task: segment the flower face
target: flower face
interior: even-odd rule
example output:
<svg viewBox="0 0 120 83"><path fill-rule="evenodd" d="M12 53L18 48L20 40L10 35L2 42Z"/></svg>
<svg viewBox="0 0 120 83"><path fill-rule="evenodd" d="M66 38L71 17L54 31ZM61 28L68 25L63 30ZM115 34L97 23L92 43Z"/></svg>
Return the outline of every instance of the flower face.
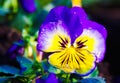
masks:
<svg viewBox="0 0 120 83"><path fill-rule="evenodd" d="M59 68L64 71L69 73L72 72L77 72L82 75L85 75L89 73L95 68L95 64L96 62L100 62L103 59L105 50L105 46L106 32L105 28L101 25L95 22L91 21L87 19L87 16L83 9L79 7L74 7L70 9L66 7L62 6L58 7L57 7L51 10L47 17L45 21L40 28L38 39L37 49L40 51L47 52L52 52L54 53L49 56L49 63L58 68Z"/></svg>

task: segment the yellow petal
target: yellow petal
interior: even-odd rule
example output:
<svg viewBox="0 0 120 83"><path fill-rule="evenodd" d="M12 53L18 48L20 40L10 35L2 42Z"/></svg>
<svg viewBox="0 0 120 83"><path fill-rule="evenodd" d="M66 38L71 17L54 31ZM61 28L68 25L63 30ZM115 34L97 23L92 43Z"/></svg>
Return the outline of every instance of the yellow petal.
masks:
<svg viewBox="0 0 120 83"><path fill-rule="evenodd" d="M79 60L80 66L79 64L80 68L76 70L77 72L84 75L92 71L95 67L95 63L96 59L95 55L91 53L87 50L83 49L77 49L78 53L77 54L78 56L77 57ZM81 57L82 60L80 60ZM79 57L80 57L80 58L79 59Z"/></svg>
<svg viewBox="0 0 120 83"><path fill-rule="evenodd" d="M63 50L63 51L55 53L53 53L53 54L49 56L49 63L58 68L68 73L75 71L74 70L73 61L71 59L72 55L70 55L65 51L67 50Z"/></svg>
<svg viewBox="0 0 120 83"><path fill-rule="evenodd" d="M49 60L50 64L51 64L56 67L68 73L70 73L76 70L78 72L81 74L85 74L87 73L95 67L95 58L96 60L95 56L86 50L82 49L75 48L72 46L68 48L67 48L64 50L60 52L54 53L49 56Z"/></svg>

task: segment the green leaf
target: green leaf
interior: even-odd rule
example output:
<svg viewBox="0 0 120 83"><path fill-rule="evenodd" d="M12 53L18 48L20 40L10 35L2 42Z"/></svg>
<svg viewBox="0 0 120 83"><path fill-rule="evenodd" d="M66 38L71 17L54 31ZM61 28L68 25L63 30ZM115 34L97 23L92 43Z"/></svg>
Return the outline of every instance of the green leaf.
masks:
<svg viewBox="0 0 120 83"><path fill-rule="evenodd" d="M50 3L51 2L53 1L51 0L36 0L37 3L35 3L39 6L43 7Z"/></svg>
<svg viewBox="0 0 120 83"><path fill-rule="evenodd" d="M82 4L84 5L82 6L86 6L87 8L87 6L95 4L100 2L102 0L83 0ZM106 1L107 1L108 0L106 0Z"/></svg>
<svg viewBox="0 0 120 83"><path fill-rule="evenodd" d="M24 29L30 30L28 29L30 28L32 24L30 23L32 23L30 17L28 16L20 10L18 13L19 14L14 15L14 20L10 22L10 26L13 27L14 27L19 30L22 31ZM18 25L19 25L19 26L18 27Z"/></svg>
<svg viewBox="0 0 120 83"><path fill-rule="evenodd" d="M48 70L50 66L50 65L47 61L46 59L41 62L42 66L44 69L44 70L48 71Z"/></svg>
<svg viewBox="0 0 120 83"><path fill-rule="evenodd" d="M19 42L13 42L14 44L20 46L24 46L24 42L25 41L21 42L17 41Z"/></svg>
<svg viewBox="0 0 120 83"><path fill-rule="evenodd" d="M26 58L22 56L17 55L19 56L16 57L18 62L19 62L22 67L31 67L33 63L32 61L27 58Z"/></svg>
<svg viewBox="0 0 120 83"><path fill-rule="evenodd" d="M48 70L50 72L57 74L61 73L61 70L52 66L50 66Z"/></svg>
<svg viewBox="0 0 120 83"><path fill-rule="evenodd" d="M84 77L87 78L89 77L89 78L93 77L97 77L99 73L97 66L94 71L90 74L87 76Z"/></svg>
<svg viewBox="0 0 120 83"><path fill-rule="evenodd" d="M1 78L0 79L0 83L7 83L8 78L3 77Z"/></svg>
<svg viewBox="0 0 120 83"><path fill-rule="evenodd" d="M26 58L22 56L17 55L19 56L16 57L18 62L19 62L21 67L23 70L23 72L26 71L32 67L33 63L33 62Z"/></svg>
<svg viewBox="0 0 120 83"><path fill-rule="evenodd" d="M16 75L20 75L20 70L12 66L7 65L4 65L0 66L0 72L5 73L13 74Z"/></svg>
<svg viewBox="0 0 120 83"><path fill-rule="evenodd" d="M0 16L4 16L10 11L6 9L0 7Z"/></svg>
<svg viewBox="0 0 120 83"><path fill-rule="evenodd" d="M104 79L105 78L99 77L94 77L92 78L88 78L80 80L80 82L85 83L106 83Z"/></svg>

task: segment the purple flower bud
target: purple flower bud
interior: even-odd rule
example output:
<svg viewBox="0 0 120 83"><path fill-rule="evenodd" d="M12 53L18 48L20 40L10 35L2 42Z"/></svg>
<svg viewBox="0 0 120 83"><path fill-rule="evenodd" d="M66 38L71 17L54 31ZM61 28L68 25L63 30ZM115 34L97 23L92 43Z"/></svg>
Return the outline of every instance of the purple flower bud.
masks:
<svg viewBox="0 0 120 83"><path fill-rule="evenodd" d="M22 6L26 12L31 13L35 12L36 8L36 6L34 0L20 0Z"/></svg>

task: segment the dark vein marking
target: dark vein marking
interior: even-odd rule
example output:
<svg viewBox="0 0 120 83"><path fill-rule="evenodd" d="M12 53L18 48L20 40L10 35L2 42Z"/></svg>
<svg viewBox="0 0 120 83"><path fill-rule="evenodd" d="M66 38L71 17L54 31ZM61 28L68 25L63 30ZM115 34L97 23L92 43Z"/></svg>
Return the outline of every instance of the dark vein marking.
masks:
<svg viewBox="0 0 120 83"><path fill-rule="evenodd" d="M65 45L66 43L67 45L68 40L67 42L67 39L64 40L60 35L59 37Z"/></svg>
<svg viewBox="0 0 120 83"><path fill-rule="evenodd" d="M58 36L62 41L63 42L57 41L60 43L60 47L65 48L67 47L65 46L69 43L68 42L67 38L63 39L62 37L58 35Z"/></svg>
<svg viewBox="0 0 120 83"><path fill-rule="evenodd" d="M85 45L83 44L89 40L84 40L86 41L81 42L81 39L78 43L77 41L78 48L81 48L87 46Z"/></svg>
<svg viewBox="0 0 120 83"><path fill-rule="evenodd" d="M84 56L85 56L85 55L78 51L77 50L78 53Z"/></svg>
<svg viewBox="0 0 120 83"><path fill-rule="evenodd" d="M59 41L58 42L60 43L60 47L66 48L65 44Z"/></svg>
<svg viewBox="0 0 120 83"><path fill-rule="evenodd" d="M74 54L74 57L78 64L80 65L79 61L78 61L76 56Z"/></svg>
<svg viewBox="0 0 120 83"><path fill-rule="evenodd" d="M83 58L77 54L76 54L83 63L86 64L84 61L85 58Z"/></svg>

